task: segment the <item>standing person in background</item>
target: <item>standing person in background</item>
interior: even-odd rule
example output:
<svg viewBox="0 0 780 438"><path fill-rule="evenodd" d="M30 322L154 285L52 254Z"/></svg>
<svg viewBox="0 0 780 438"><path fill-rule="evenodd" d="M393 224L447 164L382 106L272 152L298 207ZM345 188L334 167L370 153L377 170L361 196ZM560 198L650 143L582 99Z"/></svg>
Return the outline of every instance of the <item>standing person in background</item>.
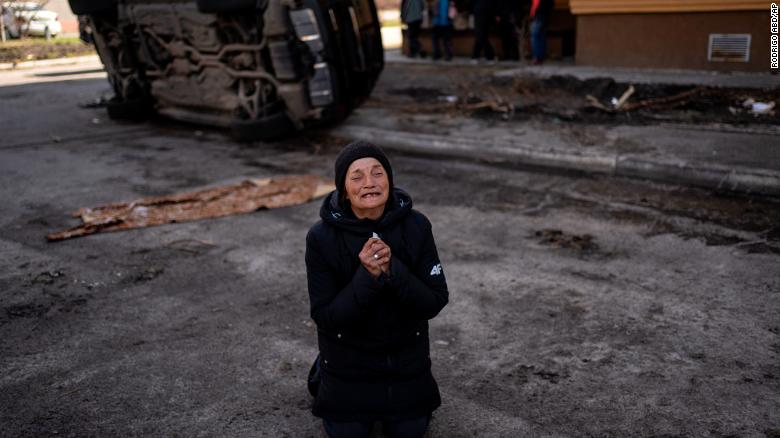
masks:
<svg viewBox="0 0 780 438"><path fill-rule="evenodd" d="M496 14L496 0L475 0L473 12L474 17L475 39L472 55L472 62L478 62L484 49L485 60L494 61L494 50L489 40L489 35L490 29L495 20Z"/></svg>
<svg viewBox="0 0 780 438"><path fill-rule="evenodd" d="M546 33L547 27L554 4L554 0L533 0L530 14L532 19L530 32L531 36L532 60L532 64L537 65L541 64L546 57Z"/></svg>
<svg viewBox="0 0 780 438"><path fill-rule="evenodd" d="M501 59L509 61L519 61L519 50L517 28L516 11L519 7L519 2L516 0L498 0L498 9L499 31L502 44L503 55Z"/></svg>
<svg viewBox="0 0 780 438"><path fill-rule="evenodd" d="M453 25L452 21L457 13L453 0L434 0L431 7L432 25L433 60L437 60L441 58L441 51L440 42L444 47L444 54L446 62L452 60L452 39Z"/></svg>
<svg viewBox="0 0 780 438"><path fill-rule="evenodd" d="M401 18L403 23L407 25L407 37L409 41L409 57L414 58L419 55L424 57L424 53L422 52L420 47L419 36L423 18L423 12L425 8L424 0L403 0L401 6Z"/></svg>

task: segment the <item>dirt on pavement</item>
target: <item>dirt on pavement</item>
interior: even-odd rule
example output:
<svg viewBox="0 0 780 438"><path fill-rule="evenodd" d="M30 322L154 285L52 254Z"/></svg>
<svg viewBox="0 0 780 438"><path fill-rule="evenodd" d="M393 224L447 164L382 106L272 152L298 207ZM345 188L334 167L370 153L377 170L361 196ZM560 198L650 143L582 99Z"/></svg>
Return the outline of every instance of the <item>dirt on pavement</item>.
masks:
<svg viewBox="0 0 780 438"><path fill-rule="evenodd" d="M762 125L780 125L780 106L763 114L753 113L751 102L780 105L780 87L769 89L748 89L652 84L633 84L617 82L610 78L598 78L582 80L572 76L555 76L544 78L533 76L495 77L491 67L475 67L443 69L438 65L388 65L385 74L394 77L393 86L385 87L379 85L367 105L396 109L401 112L416 114L426 113L459 116L463 115L497 120L514 121L534 120L606 125L615 124L642 125L660 123ZM631 88L622 109L613 105Z"/></svg>

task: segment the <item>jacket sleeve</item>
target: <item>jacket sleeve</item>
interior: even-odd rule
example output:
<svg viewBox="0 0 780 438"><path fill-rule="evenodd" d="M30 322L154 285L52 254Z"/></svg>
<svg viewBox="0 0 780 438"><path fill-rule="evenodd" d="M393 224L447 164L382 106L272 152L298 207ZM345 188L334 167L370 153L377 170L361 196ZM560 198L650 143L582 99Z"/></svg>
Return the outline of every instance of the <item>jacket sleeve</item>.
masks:
<svg viewBox="0 0 780 438"><path fill-rule="evenodd" d="M422 253L418 265L414 267L408 267L398 258L392 258L389 280L390 288L396 295L402 307L412 318L429 320L436 316L448 302L448 289L435 244L430 223L423 215L421 235L422 239Z"/></svg>
<svg viewBox="0 0 780 438"><path fill-rule="evenodd" d="M331 331L353 325L361 320L366 310L372 308L380 295L383 283L373 278L367 270L361 266L356 271L350 282L340 290L338 286L337 274L331 266L327 263L320 250L318 242L311 230L307 235L305 260L306 264L308 288L310 303L310 315L320 329Z"/></svg>

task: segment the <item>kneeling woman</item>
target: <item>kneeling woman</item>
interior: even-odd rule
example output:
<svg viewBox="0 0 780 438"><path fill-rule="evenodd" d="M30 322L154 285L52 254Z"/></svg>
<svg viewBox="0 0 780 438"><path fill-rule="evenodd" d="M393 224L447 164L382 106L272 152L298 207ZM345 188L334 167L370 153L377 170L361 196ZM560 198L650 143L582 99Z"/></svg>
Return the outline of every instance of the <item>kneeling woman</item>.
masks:
<svg viewBox="0 0 780 438"><path fill-rule="evenodd" d="M320 211L321 220L312 227L306 238L306 262L311 314L318 328L321 379L313 407L314 415L322 418L325 430L330 437L368 437L375 421L381 421L386 436L393 437L422 437L427 429L431 414L441 403L438 388L430 369L428 321L437 315L448 302L448 291L428 219L412 207L412 200L406 192L393 186L392 167L382 150L368 142L356 142L344 148L335 162L336 190L326 197Z"/></svg>

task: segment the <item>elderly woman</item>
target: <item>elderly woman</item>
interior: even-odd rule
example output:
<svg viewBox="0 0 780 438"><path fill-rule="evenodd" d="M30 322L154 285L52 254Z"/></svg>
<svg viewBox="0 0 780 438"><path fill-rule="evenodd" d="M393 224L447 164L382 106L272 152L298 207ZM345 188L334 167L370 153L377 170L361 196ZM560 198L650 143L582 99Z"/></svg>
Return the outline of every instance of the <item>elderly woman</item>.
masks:
<svg viewBox="0 0 780 438"><path fill-rule="evenodd" d="M306 239L306 263L311 315L318 328L320 383L313 406L313 415L321 417L328 437L368 437L375 421L381 422L385 435L391 437L422 437L425 433L432 413L441 403L438 387L432 375L429 351L428 321L437 315L448 302L448 290L435 245L429 220L421 213L412 209L412 199L406 192L393 186L393 173L388 159L380 148L365 141L346 145L335 161L336 190L327 196L320 210L321 219L310 230Z"/></svg>

